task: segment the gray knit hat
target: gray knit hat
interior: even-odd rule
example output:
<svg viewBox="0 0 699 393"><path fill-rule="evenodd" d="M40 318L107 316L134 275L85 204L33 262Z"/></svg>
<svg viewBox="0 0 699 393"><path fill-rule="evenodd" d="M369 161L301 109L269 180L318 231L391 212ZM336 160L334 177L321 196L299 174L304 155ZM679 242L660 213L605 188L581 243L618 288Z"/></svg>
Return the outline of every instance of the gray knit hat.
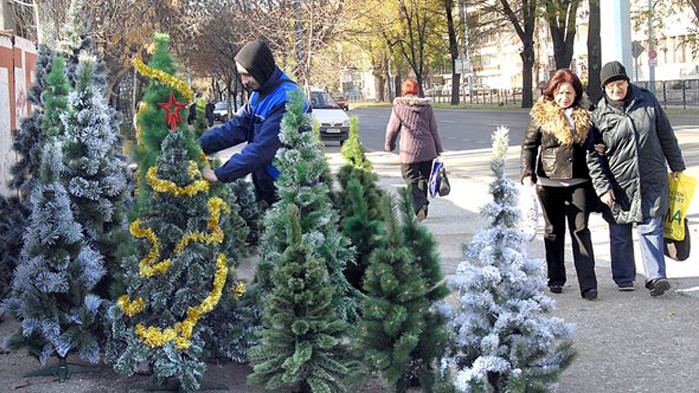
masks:
<svg viewBox="0 0 699 393"><path fill-rule="evenodd" d="M624 79L624 80L629 81L625 68L620 62L616 61L612 61L605 64L602 69L600 73L600 79L603 87L604 86L611 82Z"/></svg>

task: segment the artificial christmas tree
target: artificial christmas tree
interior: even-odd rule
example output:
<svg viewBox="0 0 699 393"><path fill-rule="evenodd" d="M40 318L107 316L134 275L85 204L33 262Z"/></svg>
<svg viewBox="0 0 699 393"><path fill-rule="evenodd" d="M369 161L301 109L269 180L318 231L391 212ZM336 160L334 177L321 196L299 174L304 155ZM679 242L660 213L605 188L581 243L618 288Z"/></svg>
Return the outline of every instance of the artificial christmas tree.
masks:
<svg viewBox="0 0 699 393"><path fill-rule="evenodd" d="M105 273L100 254L83 241L82 228L74 221L67 193L61 182L61 175L64 170L62 147L58 140L51 138L43 149L40 177L33 187L30 203L32 210L24 240L21 262L17 269L12 285L12 295L4 304L4 308L21 322L21 328L8 339L7 344L11 349L27 345L39 358L43 365L51 355L57 354L63 366L67 356L74 352L82 359L96 364L100 358L100 348L98 338L99 325L95 323L104 300L90 292ZM50 369L48 376L53 372L60 372L59 377L64 381L74 368L59 367L60 371Z"/></svg>
<svg viewBox="0 0 699 393"><path fill-rule="evenodd" d="M64 127L61 118L67 111L68 107L68 94L70 91L70 85L66 77L65 70L65 61L59 56L55 56L52 61L51 71L46 78L46 87L41 98L43 105L43 111L41 119L41 128L44 135L50 137L60 137L64 136Z"/></svg>
<svg viewBox="0 0 699 393"><path fill-rule="evenodd" d="M21 203L17 197L5 198L0 196L0 302L9 294L11 287L11 283L15 267L19 264L21 251L23 242L22 240L29 211L25 205Z"/></svg>
<svg viewBox="0 0 699 393"><path fill-rule="evenodd" d="M222 303L227 310L245 293L245 284L236 279L234 268L241 244L248 232L243 230L240 237L232 236L242 223L236 209L210 192L210 183L202 179L200 169L206 165L198 145L183 120L182 113L186 105L178 101L192 93L186 85L172 75L177 70L168 52L169 37L158 33L154 53L149 65L134 61L139 72L153 79L147 89L139 117L137 159L139 170L138 203L129 229L135 240L136 248L132 254L122 259L123 284L128 290L109 311L112 338L108 353L117 371L131 376L142 363L151 365L157 384L172 384L182 391L193 391L203 387L201 378L205 369L204 359L222 356L232 357L248 348L231 348L235 326L231 327L226 315L222 315L215 309Z"/></svg>
<svg viewBox="0 0 699 393"><path fill-rule="evenodd" d="M118 271L117 247L126 240L126 219L124 210L124 201L126 197L126 173L124 161L116 156L118 135L114 133L112 113L101 91L95 88L95 58L83 53L77 67L74 91L69 94L68 100L69 108L62 118L65 131L64 151L67 170L65 177L76 220L82 226L85 240L102 254L108 272ZM108 274L108 278L101 286L100 295L107 297L112 275Z"/></svg>
<svg viewBox="0 0 699 393"><path fill-rule="evenodd" d="M295 386L298 393L341 393L347 391L345 381L356 364L351 358L343 341L349 332L349 327L336 313L332 304L335 288L329 281L325 262L316 257L315 252L303 239L302 219L296 206L289 203L285 219L289 230L286 249L274 266L272 274L272 288L264 301L263 328L259 333L260 343L249 351L253 372L248 378L249 382L271 389L277 389L286 386Z"/></svg>
<svg viewBox="0 0 699 393"><path fill-rule="evenodd" d="M361 280L368 263L369 254L376 248L380 246L379 241L382 231L382 219L380 209L383 193L377 184L377 177L373 171L371 163L365 156L365 149L358 136L358 119L354 116L350 121L350 129L349 136L342 146L341 153L347 164L339 169L337 179L340 185L340 189L332 195L335 205L340 213L343 232L355 247L357 252L353 263L348 263L345 270L345 275L350 283L356 288L361 290Z"/></svg>
<svg viewBox="0 0 699 393"><path fill-rule="evenodd" d="M402 187L400 191L401 230L404 237L405 244L411 251L428 289L425 294L428 304L428 310L423 310L424 324L424 329L419 339L419 343L412 355L413 359L410 368L411 378L419 381L424 391L431 392L434 385L438 378L438 367L448 341L445 317L437 311L437 306L450 292L441 270L441 265L436 241L432 235L425 226L419 224L415 215L412 194L408 187Z"/></svg>
<svg viewBox="0 0 699 393"><path fill-rule="evenodd" d="M246 240L247 244L253 246L259 244L261 215L258 203L256 199L252 183L244 179L239 179L229 184L231 189L231 190L235 197L240 210L240 216L245 222L249 230L249 233Z"/></svg>
<svg viewBox="0 0 699 393"><path fill-rule="evenodd" d="M366 353L366 360L370 367L380 370L387 385L394 387L396 392L402 393L407 391L412 373L420 359L416 357L421 339L426 332L426 319L430 311L430 303L427 297L430 289L412 251L406 246L404 237L396 217L392 198L388 195L383 202L386 232L384 247L374 250L369 259L369 265L365 273L363 284L366 296L361 307L360 337L357 346ZM429 391L432 386L422 386ZM427 378L422 378L424 382L429 382Z"/></svg>
<svg viewBox="0 0 699 393"><path fill-rule="evenodd" d="M448 365L455 368L454 383L461 392L525 393L554 391L558 376L571 362L574 355L571 338L575 327L547 314L554 308L553 300L544 295L545 281L542 262L527 258L525 251L526 236L516 227L521 214L517 207L517 190L513 182L505 176L505 163L508 144L508 130L500 127L493 135L494 155L491 166L496 178L489 187L494 200L483 209L482 214L491 219L491 226L475 234L467 252L468 260L460 263L451 287L458 293L459 304L453 315L449 325L455 337L453 352L446 360Z"/></svg>
<svg viewBox="0 0 699 393"><path fill-rule="evenodd" d="M54 54L47 46L43 45L39 47L35 68L35 81L30 90L28 100L33 109L31 115L22 119L18 130L13 141L13 149L19 155L19 160L11 167L12 179L9 185L24 195L30 192L33 179L39 178L39 170L41 163L41 154L45 135L41 130L43 108L42 95L46 88L47 76L51 71Z"/></svg>
<svg viewBox="0 0 699 393"><path fill-rule="evenodd" d="M329 172L328 165L312 134L304 108L308 104L299 90L290 93L281 127L280 139L283 145L276 154L275 166L282 172L276 182L280 199L266 213L263 223L265 230L261 239L260 252L262 259L257 266L255 292L259 300L272 289L271 272L288 246L288 237L289 225L287 211L289 205L296 205L300 211L303 239L310 247L316 257L326 262L330 280L336 288L333 301L334 308L343 319L350 320L356 317L356 297L360 295L347 281L343 274L344 266L353 259L353 251L346 237L341 234L338 227L338 214L333 208L329 195L329 185L322 181L323 174Z"/></svg>

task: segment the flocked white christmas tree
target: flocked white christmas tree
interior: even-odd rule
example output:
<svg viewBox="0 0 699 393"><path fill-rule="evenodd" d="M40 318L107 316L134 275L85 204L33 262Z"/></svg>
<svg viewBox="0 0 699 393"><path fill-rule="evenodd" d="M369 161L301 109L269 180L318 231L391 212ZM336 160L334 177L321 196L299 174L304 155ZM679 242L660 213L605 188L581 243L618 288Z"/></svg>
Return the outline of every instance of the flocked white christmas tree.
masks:
<svg viewBox="0 0 699 393"><path fill-rule="evenodd" d="M516 226L521 215L517 207L517 190L513 182L505 176L505 166L508 143L508 129L500 126L493 136L493 157L491 167L496 177L489 188L494 200L483 208L482 214L491 220L490 226L476 234L466 252L466 260L459 264L456 276L449 282L459 297L459 305L451 312L449 325L454 337L454 346L449 357L444 359L444 366L453 372L455 386L462 392L476 393L555 392L558 376L571 362L574 356L572 345L574 326L548 314L555 308L554 301L544 294L545 282L543 261L527 258L525 247L526 237Z"/></svg>

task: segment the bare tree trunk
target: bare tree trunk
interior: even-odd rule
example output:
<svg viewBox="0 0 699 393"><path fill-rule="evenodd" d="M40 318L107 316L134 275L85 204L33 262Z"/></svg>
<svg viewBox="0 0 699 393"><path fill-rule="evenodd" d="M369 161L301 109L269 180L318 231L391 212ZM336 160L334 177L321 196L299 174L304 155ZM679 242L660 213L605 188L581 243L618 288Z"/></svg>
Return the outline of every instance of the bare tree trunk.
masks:
<svg viewBox="0 0 699 393"><path fill-rule="evenodd" d="M556 69L569 68L571 63L574 52L574 40L576 33L576 17L579 4L579 0L545 0L546 16L548 20L553 43Z"/></svg>
<svg viewBox="0 0 699 393"><path fill-rule="evenodd" d="M587 93L592 102L596 103L602 96L600 76L601 66L601 41L600 32L601 28L600 9L600 0L589 0L590 15L589 16L589 28L587 45L588 49L588 80Z"/></svg>
<svg viewBox="0 0 699 393"><path fill-rule="evenodd" d="M520 53L523 63L523 73L522 108L531 108L533 104L533 82L532 84L533 77L532 72L535 58L534 53L533 40L529 39L528 42L523 42L524 45L523 49Z"/></svg>

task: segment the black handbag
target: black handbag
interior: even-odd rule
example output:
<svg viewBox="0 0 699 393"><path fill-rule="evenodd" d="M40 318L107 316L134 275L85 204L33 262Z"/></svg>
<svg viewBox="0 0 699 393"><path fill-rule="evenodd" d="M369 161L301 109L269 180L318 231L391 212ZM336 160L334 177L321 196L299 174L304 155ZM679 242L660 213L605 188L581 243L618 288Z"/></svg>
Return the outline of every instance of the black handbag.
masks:
<svg viewBox="0 0 699 393"><path fill-rule="evenodd" d="M439 177L439 187L438 192L439 196L447 196L450 192L450 184L448 179L446 170L444 165L442 164L439 169L438 171Z"/></svg>
<svg viewBox="0 0 699 393"><path fill-rule="evenodd" d="M684 221L685 231L685 238L680 241L668 238L664 238L664 254L669 257L675 260L679 261L683 261L688 259L690 253L691 243L690 234L688 225L688 221L685 217Z"/></svg>

